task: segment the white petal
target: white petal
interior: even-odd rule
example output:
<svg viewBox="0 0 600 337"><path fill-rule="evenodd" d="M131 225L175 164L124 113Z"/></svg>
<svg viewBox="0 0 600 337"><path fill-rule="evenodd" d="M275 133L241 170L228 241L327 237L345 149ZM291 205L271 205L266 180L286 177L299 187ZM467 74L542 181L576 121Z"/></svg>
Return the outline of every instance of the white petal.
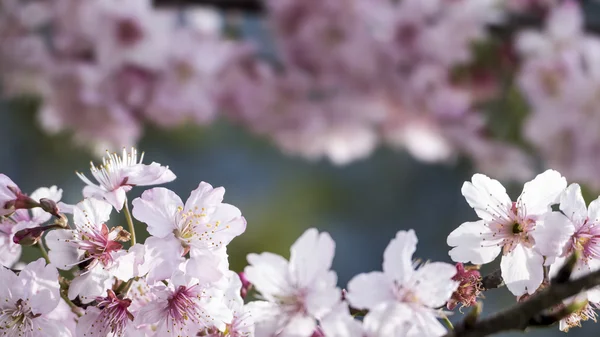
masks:
<svg viewBox="0 0 600 337"><path fill-rule="evenodd" d="M494 260L499 254L501 249L499 245L501 240L494 239L492 231L485 224L483 220L472 222L465 222L452 232L450 234L447 239L447 245L455 247L449 253L453 261L466 263L470 262L474 264L485 264Z"/></svg>
<svg viewBox="0 0 600 337"><path fill-rule="evenodd" d="M346 297L352 306L358 309L372 309L382 303L394 301L395 299L392 287L393 287L392 281L386 277L382 272L372 272L370 273L365 273L354 276L349 282L347 288L348 292Z"/></svg>
<svg viewBox="0 0 600 337"><path fill-rule="evenodd" d="M587 216L587 210L585 202L581 193L581 187L577 184L572 184L560 195L560 210L576 225L583 224L583 223Z"/></svg>
<svg viewBox="0 0 600 337"><path fill-rule="evenodd" d="M104 192L103 197L108 203L114 207L116 211L120 211L123 207L126 200L126 192L132 188L129 186L121 186L112 191Z"/></svg>
<svg viewBox="0 0 600 337"><path fill-rule="evenodd" d="M50 231L46 236L45 239L46 244L49 249L49 259L53 265L60 269L67 270L71 268L78 263L78 249L69 242L74 238L73 230L65 230L59 229Z"/></svg>
<svg viewBox="0 0 600 337"><path fill-rule="evenodd" d="M147 277L148 284L152 284L156 282L170 278L177 269L180 263L184 262L183 253L183 249L180 242L172 234L164 238L150 237L145 241L145 248L144 265L140 268L149 270Z"/></svg>
<svg viewBox="0 0 600 337"><path fill-rule="evenodd" d="M479 217L484 220L489 221L496 219L506 219L512 206L512 202L505 189L498 181L481 174L475 174L472 178L472 182L465 182L462 187L461 191L466 200L469 204L476 212Z"/></svg>
<svg viewBox="0 0 600 337"><path fill-rule="evenodd" d="M413 313L413 309L406 305L401 303L391 303L389 304L379 305L368 313L364 318L363 322L364 328L364 333L359 336L378 337L404 337L408 335L409 327L415 323L411 319Z"/></svg>
<svg viewBox="0 0 600 337"><path fill-rule="evenodd" d="M267 300L275 296L288 296L292 293L294 289L289 283L288 261L278 255L267 252L260 254L248 254L247 259L249 264L244 271L246 277L253 285Z"/></svg>
<svg viewBox="0 0 600 337"><path fill-rule="evenodd" d="M329 314L320 321L320 325L326 337L363 337L362 324L349 313L348 305L344 302L342 302ZM368 320L366 316L364 320ZM376 335L368 335L374 337Z"/></svg>
<svg viewBox="0 0 600 337"><path fill-rule="evenodd" d="M49 336L56 337L72 337L71 333L66 326L59 321L48 320L43 318L44 317L40 317L33 320L33 325L32 329L34 332L33 336L38 337L45 337Z"/></svg>
<svg viewBox="0 0 600 337"><path fill-rule="evenodd" d="M557 212L552 212L545 216L544 221L538 221L535 228L531 233L536 243L534 248L542 255L548 257L557 257L561 255L565 246L575 231L575 228L572 222L564 214Z"/></svg>
<svg viewBox="0 0 600 337"><path fill-rule="evenodd" d="M322 276L331 268L332 261L334 256L335 246L334 242L328 233L320 233L314 228L305 231L291 247L290 266L290 271L294 284L301 288L309 285Z"/></svg>
<svg viewBox="0 0 600 337"><path fill-rule="evenodd" d="M450 264L441 262L432 262L424 265L416 271L411 281L409 286L414 292L417 298L425 305L431 308L435 308L443 306L449 299L458 286L458 282L452 281L457 272L456 267Z"/></svg>
<svg viewBox="0 0 600 337"><path fill-rule="evenodd" d="M434 312L429 309L420 308L414 311L412 317L414 321L412 328L408 336L441 336L446 335L447 331L443 325L439 321L435 315Z"/></svg>
<svg viewBox="0 0 600 337"><path fill-rule="evenodd" d="M334 271L329 271L329 282L325 279L319 282L312 287L306 296L304 305L308 314L319 319L325 316L342 298L341 290L336 287L337 278Z"/></svg>
<svg viewBox="0 0 600 337"><path fill-rule="evenodd" d="M107 336L110 328L110 324L107 324L103 321L107 318L101 318L100 315L102 311L94 306L89 306L86 310L85 315L78 319L76 330L76 336L96 336L103 337Z"/></svg>
<svg viewBox="0 0 600 337"><path fill-rule="evenodd" d="M525 183L523 190L517 202L520 214L533 215L542 215L549 211L549 206L554 203L558 202L558 198L565 189L567 184L566 179L558 172L554 170L548 170L535 177L532 181Z"/></svg>
<svg viewBox="0 0 600 337"><path fill-rule="evenodd" d="M19 278L23 284L24 291L29 294L31 310L35 314L46 314L52 311L58 304L60 300L58 277L58 271L53 265L46 265L46 261L42 258L28 264L19 274Z"/></svg>
<svg viewBox="0 0 600 337"><path fill-rule="evenodd" d="M204 208L206 213L211 214L215 211L217 206L221 205L225 191L223 187L214 188L209 184L205 182L201 182L197 188L191 192L190 196L186 202L184 210L186 212L191 210L194 211L196 207L200 209Z"/></svg>
<svg viewBox="0 0 600 337"><path fill-rule="evenodd" d="M216 282L222 278L223 274L219 268L220 260L219 256L212 255L208 255L196 256L188 260L186 266L186 273L190 276L196 278L200 284L204 284Z"/></svg>
<svg viewBox="0 0 600 337"><path fill-rule="evenodd" d="M588 216L589 220L595 222L599 223L600 221L600 197L598 197L598 198L594 200L589 204L588 211Z"/></svg>
<svg viewBox="0 0 600 337"><path fill-rule="evenodd" d="M79 231L85 232L89 232L93 229L98 231L101 227L101 225L108 221L113 207L107 202L101 200L90 198L92 199L85 199L77 204L76 208L74 210L74 223Z"/></svg>
<svg viewBox="0 0 600 337"><path fill-rule="evenodd" d="M412 229L408 231L399 231L394 239L393 238L384 251L383 262L383 270L385 274L390 276L400 284L404 284L412 275L414 271L412 257L416 250L417 242L418 241L414 231Z"/></svg>
<svg viewBox="0 0 600 337"><path fill-rule="evenodd" d="M144 262L145 258L145 246L138 243L127 251L123 250L120 250L112 254L113 262L109 272L118 279L126 282L132 278L142 276L146 273L141 266Z"/></svg>
<svg viewBox="0 0 600 337"><path fill-rule="evenodd" d="M502 277L504 280L508 289L516 296L520 296L526 294L533 294L539 287L543 280L543 257L531 249L523 247L522 245L517 245L511 253L502 257L501 264Z"/></svg>
<svg viewBox="0 0 600 337"><path fill-rule="evenodd" d="M135 165L124 170L123 174L127 176L127 184L141 186L156 185L170 182L176 179L175 174L166 166L161 166L159 163L153 162L149 165L141 164Z"/></svg>
<svg viewBox="0 0 600 337"><path fill-rule="evenodd" d="M82 303L89 303L96 299L96 297L100 297L105 295L107 290L111 288L114 280L109 273L100 267L95 267L85 274L75 277L70 284L68 291L68 298L72 300L79 296Z"/></svg>
<svg viewBox="0 0 600 337"><path fill-rule="evenodd" d="M146 190L140 197L133 200L132 205L133 205L132 214L136 219L145 223L148 225L147 230L153 236L163 238L173 232L177 227L177 218L178 208L183 207L183 203L179 197L173 192L165 188L159 187Z"/></svg>
<svg viewBox="0 0 600 337"><path fill-rule="evenodd" d="M287 324L284 329L277 337L311 337L317 326L316 322L313 318L299 314L292 317Z"/></svg>

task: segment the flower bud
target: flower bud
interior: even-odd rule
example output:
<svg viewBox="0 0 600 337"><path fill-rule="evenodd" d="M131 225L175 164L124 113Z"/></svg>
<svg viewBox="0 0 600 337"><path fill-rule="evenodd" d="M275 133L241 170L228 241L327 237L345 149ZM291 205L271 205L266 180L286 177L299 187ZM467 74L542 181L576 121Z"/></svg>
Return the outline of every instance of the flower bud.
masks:
<svg viewBox="0 0 600 337"><path fill-rule="evenodd" d="M244 272L239 272L238 275L240 279L242 284L241 291L241 296L244 300L245 299L248 293L248 292L252 286L252 285L247 279Z"/></svg>
<svg viewBox="0 0 600 337"><path fill-rule="evenodd" d="M44 227L36 227L30 228L23 229L14 234L13 241L16 245L17 244L24 246L31 246L37 244L41 238L46 228Z"/></svg>
<svg viewBox="0 0 600 337"><path fill-rule="evenodd" d="M456 263L457 274L452 279L460 283L456 291L453 293L451 298L446 305L449 310L453 310L459 303L464 307L469 307L476 304L481 292L481 276L478 270L472 267L465 268L462 263Z"/></svg>
<svg viewBox="0 0 600 337"><path fill-rule="evenodd" d="M55 201L52 200L47 198L43 198L39 200L39 204L42 209L46 212L51 214L57 217L60 217L58 207Z"/></svg>

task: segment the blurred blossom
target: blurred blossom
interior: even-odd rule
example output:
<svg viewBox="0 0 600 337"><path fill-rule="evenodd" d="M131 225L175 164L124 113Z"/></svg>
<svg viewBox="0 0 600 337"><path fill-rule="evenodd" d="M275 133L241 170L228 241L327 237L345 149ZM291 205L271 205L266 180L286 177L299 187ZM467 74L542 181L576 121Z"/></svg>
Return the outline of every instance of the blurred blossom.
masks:
<svg viewBox="0 0 600 337"><path fill-rule="evenodd" d="M552 11L548 17L543 31L527 31L520 34L516 42L523 60L519 76L519 83L532 109L524 128L525 139L531 142L547 167L552 167L561 171L570 179L584 182L595 188L600 188L600 180L594 168L598 165L597 154L600 142L597 130L600 123L600 117L597 93L600 89L600 39L583 32L583 12L576 2L567 1Z"/></svg>

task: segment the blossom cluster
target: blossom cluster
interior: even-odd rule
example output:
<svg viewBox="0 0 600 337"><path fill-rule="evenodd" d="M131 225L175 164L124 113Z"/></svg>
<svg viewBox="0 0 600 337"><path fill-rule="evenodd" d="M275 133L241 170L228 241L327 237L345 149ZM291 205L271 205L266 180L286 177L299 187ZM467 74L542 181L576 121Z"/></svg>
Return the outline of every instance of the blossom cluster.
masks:
<svg viewBox="0 0 600 337"><path fill-rule="evenodd" d="M507 17L514 12L547 12L547 31L536 35L521 31L507 43L521 51L522 66L518 70L519 85L533 109L523 130L524 138L539 150L548 167L557 167L571 178L599 184L588 169L598 139L593 132L570 132L593 128L596 113L593 109L594 68L578 61L583 57L593 64L595 39L581 30L582 12L573 1L533 0L529 1L495 0L394 0L265 1L264 35L248 37L243 24L233 16L202 8L190 7L183 11L152 7L152 0L56 0L0 1L0 37L5 47L0 52L0 66L4 95L34 94L42 98L37 117L42 128L51 133L70 132L77 141L102 149L136 144L148 123L169 129L189 122L203 126L222 116L272 140L284 152L312 159L326 158L339 165L369 156L380 144L406 150L418 159L426 162L449 161L462 154L472 158L478 169L494 176L506 175L524 180L533 175L531 157L523 150L493 134L490 118L481 103L498 96L501 79L488 68L470 67L478 60L472 46L491 41L489 26L507 24ZM568 122L547 115L576 110L582 114ZM573 141L561 142L568 133Z"/></svg>
<svg viewBox="0 0 600 337"><path fill-rule="evenodd" d="M144 164L135 149L128 151L124 149L122 155L108 153L100 166L91 166L93 180L78 172L84 184L82 201L72 206L61 202L62 191L56 187L40 188L27 197L8 176L0 175L1 242L0 280L5 285L0 292L0 326L3 336L112 336L228 336L232 337L313 336L441 336L447 331L437 319L447 314L439 310L449 299L460 283L452 279L457 272L455 265L439 262L417 264L412 260L418 241L414 231L400 231L385 250L383 257L383 271L360 274L353 278L343 292L337 285L337 275L331 268L336 246L329 234L310 228L291 246L289 260L272 253L248 254L248 267L238 274L229 269L227 245L246 230L246 221L237 207L223 202L225 190L202 181L185 201L165 187L151 187L130 202L126 195L133 187L167 183L177 178L169 168L158 163ZM45 257L25 265L19 262L22 246L34 246L41 249ZM134 221L142 223L150 236L143 242L137 242ZM362 321L354 318L350 310L367 312ZM117 215L124 215L126 225L113 224Z"/></svg>
<svg viewBox="0 0 600 337"><path fill-rule="evenodd" d="M566 259L574 255L576 259L570 278L577 278L600 268L600 197L586 206L580 186L575 183L568 186L566 179L555 170L547 170L525 184L519 197L514 201L510 198L501 183L482 174L475 174L470 182L465 182L462 188L462 193L468 203L475 211L480 220L464 223L448 236L447 242L452 248L449 253L453 260L459 262L470 262L477 265L490 263L501 255L500 267L502 279L512 294L523 300L547 286L551 277L555 276L565 263ZM561 320L560 328L565 331L572 327L580 325L582 320L595 319L597 315L594 310L600 303L600 288L596 287L574 298L566 300L566 304L576 301L588 301L585 307Z"/></svg>
<svg viewBox="0 0 600 337"><path fill-rule="evenodd" d="M509 291L523 301L549 284L550 278L560 273L567 257L572 265L572 279L597 270L600 265L600 198L586 206L578 184L567 186L566 179L556 171L548 170L526 184L514 203L499 182L479 173L463 185L462 193L481 219L463 224L449 235L450 257L459 264L414 260L418 240L414 230L400 230L383 252L382 270L355 275L344 289L338 288L337 273L331 269L336 245L329 234L313 228L306 230L291 247L289 260L274 253L248 254L248 267L237 273L229 269L227 246L246 230L247 223L238 207L223 202L225 189L201 181L184 202L175 192L163 187L151 187L130 202L126 194L134 187L167 183L177 178L169 168L158 163L145 164L134 148L120 155L108 153L100 166L92 166L93 181L81 173L83 200L74 205L62 203L62 191L55 186L39 189L28 196L6 175L0 174L0 280L4 285L0 290L0 326L3 336L146 337L162 336L265 337L389 337L443 336L448 332L442 323L457 305L474 306L484 288L477 266L492 262L501 252L501 275ZM562 331L580 325L583 320L596 319L595 309L600 303L600 290L594 288L565 301L563 307L572 308L571 303L584 303L561 318ZM44 257L27 264L20 262L22 246L36 246ZM143 242L137 242L134 220L144 226L149 235ZM125 228L114 221L117 215L123 215Z"/></svg>

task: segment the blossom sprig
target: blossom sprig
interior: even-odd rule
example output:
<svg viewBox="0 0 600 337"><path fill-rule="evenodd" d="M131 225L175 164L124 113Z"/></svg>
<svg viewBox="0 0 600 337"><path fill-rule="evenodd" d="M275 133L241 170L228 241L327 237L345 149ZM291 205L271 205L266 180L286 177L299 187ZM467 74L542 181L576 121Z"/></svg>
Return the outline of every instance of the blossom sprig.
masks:
<svg viewBox="0 0 600 337"><path fill-rule="evenodd" d="M548 170L527 183L517 201L513 202L499 182L479 173L463 185L462 192L481 220L463 224L449 235L450 255L459 264L414 260L418 240L415 230L399 230L383 252L382 270L358 274L341 290L333 267L336 243L329 234L313 228L306 230L291 247L289 259L269 252L247 255L248 265L240 274L230 270L227 252L229 244L246 231L247 222L239 208L225 202L225 189L201 181L185 202L175 192L163 187L149 188L130 203L126 195L132 187L165 183L176 178L171 169L156 163L146 165L137 159L137 151L133 149L120 156L109 154L102 167L92 169L99 185L94 185L84 176L83 200L74 205L61 204L62 191L55 187L37 189L31 196L30 209L13 207L22 193L8 177L2 180L9 207L1 223L6 239L0 242L1 257L0 280L7 285L0 290L0 329L4 336L117 337L207 336L218 337L417 337L479 335L472 330L489 323L479 317L487 276L481 276L477 265L491 262L501 253L500 273L503 281L519 302L510 314L523 312L530 318L516 328L560 322L560 328L565 331L597 317L600 288L600 204L596 200L586 207L578 184L568 185L559 172ZM476 307L461 325L450 331L441 323L457 305ZM21 247L34 244L45 257L22 267L18 263ZM151 235L143 242L134 241L136 219ZM107 224L118 215L129 227Z"/></svg>

